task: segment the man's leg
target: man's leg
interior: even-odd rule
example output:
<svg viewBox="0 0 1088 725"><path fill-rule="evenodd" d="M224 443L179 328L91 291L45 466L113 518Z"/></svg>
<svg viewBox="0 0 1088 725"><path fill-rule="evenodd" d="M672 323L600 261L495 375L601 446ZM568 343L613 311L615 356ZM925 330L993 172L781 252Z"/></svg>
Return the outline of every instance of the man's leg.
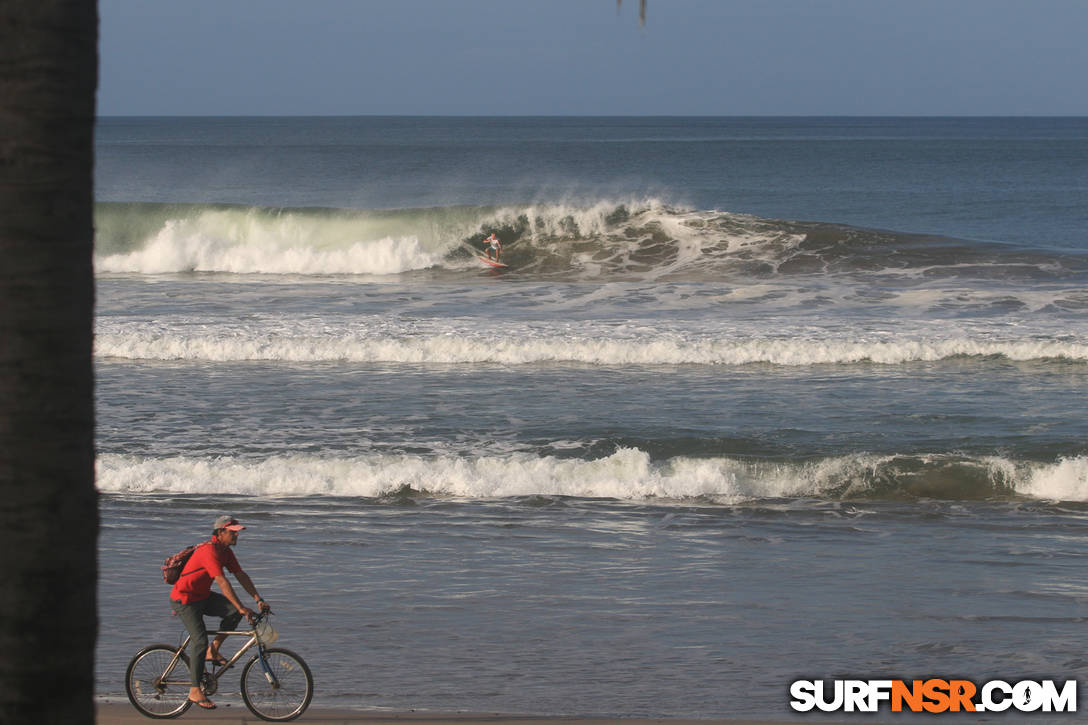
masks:
<svg viewBox="0 0 1088 725"><path fill-rule="evenodd" d="M224 631L235 630L243 616L224 595L213 592L206 601L204 612L207 616L215 616L221 618L219 629ZM219 658L219 649L227 635L219 635L214 638L209 648L205 636L205 646L208 647L207 654L213 659Z"/></svg>
<svg viewBox="0 0 1088 725"><path fill-rule="evenodd" d="M190 642L188 650L191 687L199 689L204 672L204 654L208 644L207 632L203 620L203 602L184 604L171 600L171 606L190 634Z"/></svg>

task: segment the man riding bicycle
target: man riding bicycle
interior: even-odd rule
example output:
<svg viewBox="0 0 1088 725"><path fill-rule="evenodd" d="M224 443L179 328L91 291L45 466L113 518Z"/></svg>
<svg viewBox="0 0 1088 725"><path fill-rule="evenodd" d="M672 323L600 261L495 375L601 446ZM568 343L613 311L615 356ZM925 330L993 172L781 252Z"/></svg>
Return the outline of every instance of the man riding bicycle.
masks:
<svg viewBox="0 0 1088 725"><path fill-rule="evenodd" d="M226 664L226 660L218 651L226 635L217 636L210 644L203 618L207 616L221 617L220 631L234 630L244 615L252 623L256 612L240 603L223 570L231 572L246 591L251 595L261 611L266 612L271 608L259 595L251 579L242 569L230 548L236 545L239 531L246 529L232 517L224 515L215 520L211 539L195 549L170 593L171 606L175 615L180 617L191 637L189 649L190 687L189 700L204 709L215 709L216 705L207 698L201 689L206 660L214 664ZM219 585L222 594L210 591L213 582Z"/></svg>

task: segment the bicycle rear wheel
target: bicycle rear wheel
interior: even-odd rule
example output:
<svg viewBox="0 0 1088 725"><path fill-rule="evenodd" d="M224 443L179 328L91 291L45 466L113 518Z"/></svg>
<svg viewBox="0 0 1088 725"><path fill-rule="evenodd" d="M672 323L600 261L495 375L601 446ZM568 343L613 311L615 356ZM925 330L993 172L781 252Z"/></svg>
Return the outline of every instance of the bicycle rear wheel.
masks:
<svg viewBox="0 0 1088 725"><path fill-rule="evenodd" d="M132 660L127 668L125 682L127 695L133 706L144 715L153 718L174 718L185 712L191 704L188 698L190 683L188 659L184 652L174 663L177 648L157 643L142 649Z"/></svg>
<svg viewBox="0 0 1088 725"><path fill-rule="evenodd" d="M313 695L313 679L309 667L298 655L288 650L279 648L268 648L263 651L268 673L260 663L260 657L255 657L244 666L241 682L241 693L246 706L259 718L269 721L290 721L301 715L309 705Z"/></svg>

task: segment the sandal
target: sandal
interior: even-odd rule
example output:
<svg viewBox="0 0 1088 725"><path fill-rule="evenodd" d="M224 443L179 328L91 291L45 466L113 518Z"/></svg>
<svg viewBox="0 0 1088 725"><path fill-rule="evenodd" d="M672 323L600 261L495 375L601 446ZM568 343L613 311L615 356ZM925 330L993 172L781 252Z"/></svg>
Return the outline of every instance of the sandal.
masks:
<svg viewBox="0 0 1088 725"><path fill-rule="evenodd" d="M214 657L206 657L205 660L206 663L212 663L217 666L224 666L229 662L226 658L221 655L217 655Z"/></svg>
<svg viewBox="0 0 1088 725"><path fill-rule="evenodd" d="M189 702L194 704L203 709L208 710L216 709L218 707L208 699L206 698L199 700L192 700L190 697Z"/></svg>

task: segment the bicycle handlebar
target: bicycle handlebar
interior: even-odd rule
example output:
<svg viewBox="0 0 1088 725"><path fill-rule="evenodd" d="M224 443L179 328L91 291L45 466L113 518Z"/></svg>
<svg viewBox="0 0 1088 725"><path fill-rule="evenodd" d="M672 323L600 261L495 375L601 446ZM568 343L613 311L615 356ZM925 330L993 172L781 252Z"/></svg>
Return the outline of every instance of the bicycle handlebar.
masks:
<svg viewBox="0 0 1088 725"><path fill-rule="evenodd" d="M256 613L255 614L251 622L253 629L255 629L257 625L267 617L275 613L270 609L266 610L268 611Z"/></svg>

